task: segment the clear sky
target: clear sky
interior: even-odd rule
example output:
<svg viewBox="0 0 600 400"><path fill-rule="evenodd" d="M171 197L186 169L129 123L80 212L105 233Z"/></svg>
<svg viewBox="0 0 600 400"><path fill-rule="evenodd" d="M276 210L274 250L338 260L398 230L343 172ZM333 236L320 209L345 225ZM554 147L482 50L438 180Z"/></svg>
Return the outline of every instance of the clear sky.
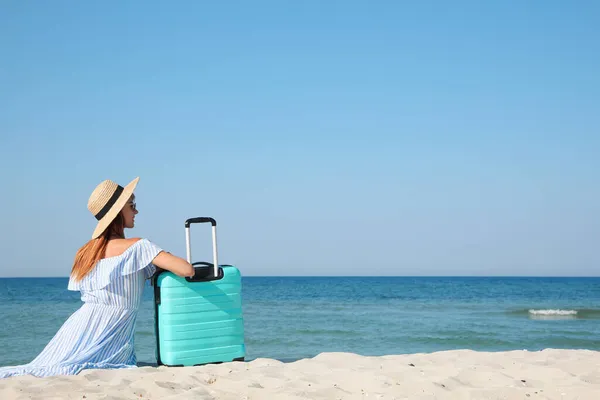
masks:
<svg viewBox="0 0 600 400"><path fill-rule="evenodd" d="M68 276L76 250L88 240L96 222L86 207L89 195L100 181L111 178L123 185L139 175L137 226L127 235L147 237L166 249L185 257L184 219L195 216L213 216L218 222L220 262L237 265L244 275L600 275L600 2L591 1L415 1L269 1L235 2L181 1L34 2L13 0L0 4L0 222L0 276ZM193 227L194 261L211 260L209 227Z"/></svg>

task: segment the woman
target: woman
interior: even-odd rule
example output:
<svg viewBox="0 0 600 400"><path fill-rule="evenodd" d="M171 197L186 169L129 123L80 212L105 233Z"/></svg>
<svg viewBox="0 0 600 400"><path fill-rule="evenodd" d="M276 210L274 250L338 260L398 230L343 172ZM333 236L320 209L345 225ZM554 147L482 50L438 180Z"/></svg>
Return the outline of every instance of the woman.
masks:
<svg viewBox="0 0 600 400"><path fill-rule="evenodd" d="M127 368L136 366L134 339L135 324L145 281L153 275L157 267L170 271L179 276L192 276L195 270L186 260L169 254L147 239L125 239L124 228L134 228L135 217L138 213L133 192L139 180L138 177L124 187L106 179L96 187L88 200L88 208L98 221L91 240L77 251L67 290L80 291L83 304L80 309L71 315L40 354L28 364L17 366L0 368L0 378L27 374L37 376L74 375L87 368Z"/></svg>

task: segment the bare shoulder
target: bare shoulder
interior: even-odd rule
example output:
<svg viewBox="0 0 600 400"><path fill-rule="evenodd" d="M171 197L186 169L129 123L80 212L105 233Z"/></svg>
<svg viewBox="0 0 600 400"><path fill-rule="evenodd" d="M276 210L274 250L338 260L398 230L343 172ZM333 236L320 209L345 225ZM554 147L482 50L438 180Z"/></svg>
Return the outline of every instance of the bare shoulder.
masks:
<svg viewBox="0 0 600 400"><path fill-rule="evenodd" d="M113 239L108 242L105 253L105 257L114 257L118 256L122 254L142 238L125 238L123 239Z"/></svg>
<svg viewBox="0 0 600 400"><path fill-rule="evenodd" d="M142 240L142 238L136 237L138 238L133 238L121 239L123 240L130 246L134 244L140 240Z"/></svg>

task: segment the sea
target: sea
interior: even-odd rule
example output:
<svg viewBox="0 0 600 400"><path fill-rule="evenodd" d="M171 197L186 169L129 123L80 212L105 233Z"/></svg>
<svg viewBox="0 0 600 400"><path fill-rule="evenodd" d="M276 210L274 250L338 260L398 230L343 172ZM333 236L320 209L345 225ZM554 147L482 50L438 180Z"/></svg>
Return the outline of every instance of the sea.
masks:
<svg viewBox="0 0 600 400"><path fill-rule="evenodd" d="M286 362L313 357L323 352L348 352L372 356L393 354L424 353L458 349L489 351L560 349L581 349L600 350L600 278L480 277L243 277L242 297L247 360L271 358ZM69 316L81 306L79 293L67 291L68 278L0 278L0 367L28 363L41 351ZM155 349L153 288L147 284L136 327L135 346L139 365L156 365Z"/></svg>

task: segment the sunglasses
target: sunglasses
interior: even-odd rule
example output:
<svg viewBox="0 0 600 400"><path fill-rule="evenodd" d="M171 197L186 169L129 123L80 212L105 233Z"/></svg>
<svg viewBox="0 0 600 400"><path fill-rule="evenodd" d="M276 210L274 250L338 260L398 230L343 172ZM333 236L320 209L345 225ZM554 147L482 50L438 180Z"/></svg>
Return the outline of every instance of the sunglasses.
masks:
<svg viewBox="0 0 600 400"><path fill-rule="evenodd" d="M133 211L136 211L137 210L136 206L136 202L130 202L128 203Z"/></svg>

